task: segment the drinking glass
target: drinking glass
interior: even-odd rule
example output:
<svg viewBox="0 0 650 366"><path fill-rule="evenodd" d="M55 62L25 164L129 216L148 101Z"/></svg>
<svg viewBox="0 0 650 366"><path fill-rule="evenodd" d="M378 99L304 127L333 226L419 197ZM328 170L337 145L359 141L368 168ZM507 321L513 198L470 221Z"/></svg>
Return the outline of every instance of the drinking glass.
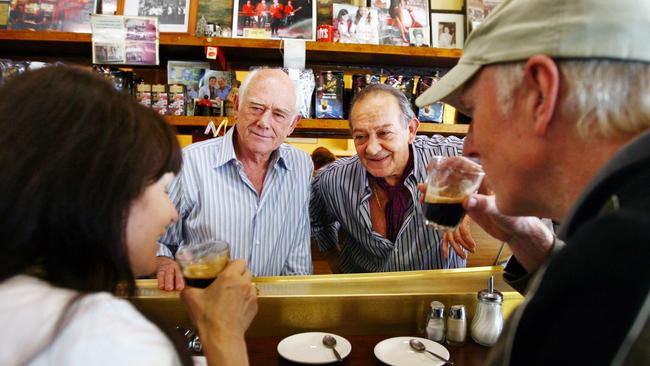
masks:
<svg viewBox="0 0 650 366"><path fill-rule="evenodd" d="M429 172L425 183L426 185L425 197L422 204L422 209L426 224L440 230L447 231L455 230L460 225L465 213L462 204L463 200L478 189L485 174L479 164L467 158L459 156L450 157L434 156L429 163Z"/></svg>
<svg viewBox="0 0 650 366"><path fill-rule="evenodd" d="M226 266L230 258L229 251L229 245L226 241L218 240L211 240L205 242L184 246L179 249L176 255L176 259L180 266L186 284L193 287L204 288L208 286L215 280L217 276Z"/></svg>

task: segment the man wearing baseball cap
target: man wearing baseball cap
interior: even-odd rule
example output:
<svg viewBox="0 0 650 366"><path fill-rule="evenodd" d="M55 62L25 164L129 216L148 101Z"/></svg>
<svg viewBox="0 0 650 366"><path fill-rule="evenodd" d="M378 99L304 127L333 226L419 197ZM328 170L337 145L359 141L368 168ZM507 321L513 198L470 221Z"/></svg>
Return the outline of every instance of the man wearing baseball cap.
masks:
<svg viewBox="0 0 650 366"><path fill-rule="evenodd" d="M488 363L506 365L650 365L650 356L650 192L650 0L506 0L469 37L459 64L415 101L420 107L441 100L473 117L464 147L464 154L480 158L495 196L474 195L463 202L471 218L494 236L509 243L514 254L503 275L517 289L526 289L526 301L512 314ZM534 216L551 218L561 224L557 238Z"/></svg>

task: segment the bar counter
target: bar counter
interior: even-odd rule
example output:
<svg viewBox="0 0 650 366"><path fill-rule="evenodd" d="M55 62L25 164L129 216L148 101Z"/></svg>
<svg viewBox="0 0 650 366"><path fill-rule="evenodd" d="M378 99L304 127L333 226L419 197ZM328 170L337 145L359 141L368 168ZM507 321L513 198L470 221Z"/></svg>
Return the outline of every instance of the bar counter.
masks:
<svg viewBox="0 0 650 366"><path fill-rule="evenodd" d="M464 304L467 311L468 334L465 346L459 347L447 346L456 365L480 365L490 349L475 344L470 338L469 329L476 305L476 295L478 291L487 287L489 277L493 275L495 279L495 288L502 292L504 297L503 309L504 317L508 317L524 298L502 281L502 267L475 267L462 269L363 274L347 274L285 277L258 277L254 279L259 291L259 311L247 334L251 365L292 365L277 353L276 346L285 337L297 333L314 331L335 333L348 339L352 345L352 352L343 364L352 365L382 365L373 354L374 345L384 339L396 336L424 336L429 305L432 300L442 301L447 310L451 305ZM192 326L176 292L169 293L158 290L156 280L138 280L138 296L135 303L142 311L160 319L164 319L174 325Z"/></svg>

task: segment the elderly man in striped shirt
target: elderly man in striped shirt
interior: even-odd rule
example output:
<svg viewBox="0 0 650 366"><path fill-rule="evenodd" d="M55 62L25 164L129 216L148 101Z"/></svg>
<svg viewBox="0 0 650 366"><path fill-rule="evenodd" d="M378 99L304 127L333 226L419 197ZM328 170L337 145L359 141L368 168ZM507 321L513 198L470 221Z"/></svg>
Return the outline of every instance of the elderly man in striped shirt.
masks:
<svg viewBox="0 0 650 366"><path fill-rule="evenodd" d="M182 245L190 245L213 239L225 240L230 243L231 258L244 258L254 276L262 276L311 274L313 270L311 258L308 204L313 165L308 154L282 142L295 128L299 118L300 102L293 81L280 69L260 69L251 72L239 89L239 95L234 101L236 125L222 137L193 144L184 149L182 170L170 188L170 195L179 212L179 219L160 240L158 280L159 288L170 291L183 289L184 282L178 266L172 259L172 250Z"/></svg>
<svg viewBox="0 0 650 366"><path fill-rule="evenodd" d="M350 115L350 128L357 152L356 156L339 160L320 170L313 182L310 209L312 237L321 251L338 252L338 270L345 272L378 272L465 267L466 250L473 250L475 243L470 236L467 221L456 232L442 235L432 228L425 226L419 207L417 183L425 181L427 163L433 155L453 156L462 154L463 141L455 137L435 136L431 138L415 135L419 124L406 97L399 90L380 84L367 86L354 100ZM342 242L337 244L337 231L340 225ZM451 243L454 250L449 252L448 247Z"/></svg>

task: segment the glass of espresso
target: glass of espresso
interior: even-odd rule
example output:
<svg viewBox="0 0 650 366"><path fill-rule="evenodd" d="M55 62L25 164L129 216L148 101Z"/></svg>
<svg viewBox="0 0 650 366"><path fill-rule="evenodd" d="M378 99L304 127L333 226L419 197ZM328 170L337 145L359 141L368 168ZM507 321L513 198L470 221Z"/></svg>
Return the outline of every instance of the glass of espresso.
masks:
<svg viewBox="0 0 650 366"><path fill-rule="evenodd" d="M176 259L180 266L186 284L191 287L204 288L208 286L215 280L217 276L226 266L230 259L229 250L229 243L219 240L212 240L205 242L184 246L179 249L176 255Z"/></svg>
<svg viewBox="0 0 650 366"><path fill-rule="evenodd" d="M426 182L426 190L422 208L425 220L425 224L444 231L455 230L460 224L465 213L462 204L464 198L473 193L478 189L485 174L480 165L469 159L459 156L449 157L433 156L429 164L429 171Z"/></svg>

